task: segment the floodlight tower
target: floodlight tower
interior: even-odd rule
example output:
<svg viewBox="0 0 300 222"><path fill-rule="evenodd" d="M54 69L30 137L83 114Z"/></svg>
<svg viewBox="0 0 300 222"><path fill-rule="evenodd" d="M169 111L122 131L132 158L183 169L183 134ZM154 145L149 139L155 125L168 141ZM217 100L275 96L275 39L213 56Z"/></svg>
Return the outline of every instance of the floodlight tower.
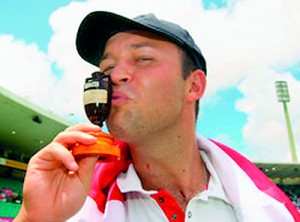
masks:
<svg viewBox="0 0 300 222"><path fill-rule="evenodd" d="M297 162L297 157L295 145L293 135L290 121L287 104L290 100L288 89L288 86L286 81L276 81L275 83L276 87L276 91L278 99L278 102L282 102L283 103L284 111L287 127L289 140L292 158L293 162Z"/></svg>

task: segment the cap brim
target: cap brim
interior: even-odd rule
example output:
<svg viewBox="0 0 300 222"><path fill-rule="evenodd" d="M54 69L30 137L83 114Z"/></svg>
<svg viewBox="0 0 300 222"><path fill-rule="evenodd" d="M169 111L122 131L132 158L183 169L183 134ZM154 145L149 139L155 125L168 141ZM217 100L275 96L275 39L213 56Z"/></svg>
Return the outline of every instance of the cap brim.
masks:
<svg viewBox="0 0 300 222"><path fill-rule="evenodd" d="M134 21L116 14L108 12L102 11L96 11L98 12L93 12L86 16L80 25L78 31L77 35L76 44L78 52L83 59L92 64L98 67L103 51L106 42L109 37L115 33L123 30L142 29L146 29L148 28Z"/></svg>

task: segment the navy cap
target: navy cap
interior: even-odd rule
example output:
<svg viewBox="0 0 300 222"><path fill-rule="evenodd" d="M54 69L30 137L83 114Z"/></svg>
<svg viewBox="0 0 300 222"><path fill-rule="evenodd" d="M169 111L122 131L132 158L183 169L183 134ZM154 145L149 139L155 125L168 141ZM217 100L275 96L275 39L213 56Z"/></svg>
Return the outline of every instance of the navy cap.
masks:
<svg viewBox="0 0 300 222"><path fill-rule="evenodd" d="M110 12L100 11L90 13L86 16L80 25L77 35L76 44L78 52L83 59L92 64L98 67L103 53L106 42L110 37L118 32L129 30L143 30L158 34L160 36L176 44L188 53L194 61L199 69L201 69L206 75L206 62L200 50L192 38L187 31L178 25L173 23L158 19L152 14L142 15L132 19L127 18Z"/></svg>

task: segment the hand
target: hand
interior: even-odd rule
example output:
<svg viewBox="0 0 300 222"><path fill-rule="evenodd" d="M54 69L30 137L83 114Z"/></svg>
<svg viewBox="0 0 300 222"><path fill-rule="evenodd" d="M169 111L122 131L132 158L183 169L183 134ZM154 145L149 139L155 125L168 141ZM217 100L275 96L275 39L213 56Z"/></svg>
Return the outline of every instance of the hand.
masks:
<svg viewBox="0 0 300 222"><path fill-rule="evenodd" d="M90 156L82 157L76 160L69 150L72 146L78 143L89 145L96 143L96 138L84 132L100 132L100 127L90 124L81 124L69 128L58 134L52 142L32 157L28 165L23 188L23 203L19 213L15 221L64 221L76 213L80 209L84 202L89 191L93 170L97 160L97 156Z"/></svg>

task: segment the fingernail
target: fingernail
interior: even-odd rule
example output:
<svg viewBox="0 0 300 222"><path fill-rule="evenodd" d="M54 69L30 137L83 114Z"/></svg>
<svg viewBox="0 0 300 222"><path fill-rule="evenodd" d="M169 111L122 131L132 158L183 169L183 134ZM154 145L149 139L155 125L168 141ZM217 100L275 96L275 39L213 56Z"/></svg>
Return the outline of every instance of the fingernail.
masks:
<svg viewBox="0 0 300 222"><path fill-rule="evenodd" d="M76 162L71 162L69 167L71 168L69 169L71 173L72 172L76 172L78 168L78 166Z"/></svg>

